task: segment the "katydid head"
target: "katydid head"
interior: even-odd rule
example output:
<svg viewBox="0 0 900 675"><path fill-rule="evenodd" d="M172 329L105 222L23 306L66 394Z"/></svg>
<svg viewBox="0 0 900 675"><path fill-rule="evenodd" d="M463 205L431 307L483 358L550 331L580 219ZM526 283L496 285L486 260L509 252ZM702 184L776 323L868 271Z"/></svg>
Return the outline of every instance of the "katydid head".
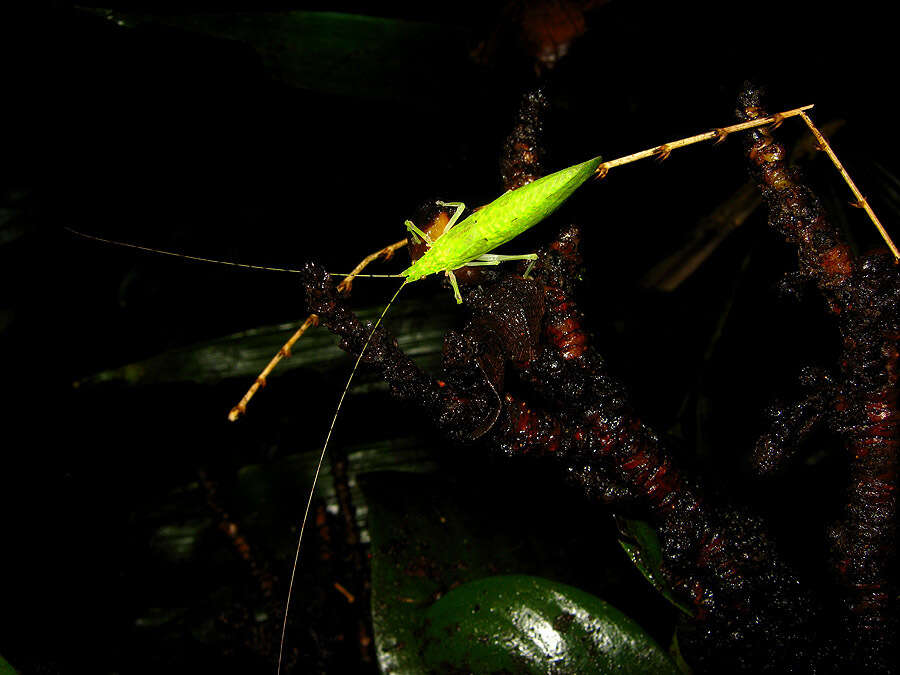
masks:
<svg viewBox="0 0 900 675"><path fill-rule="evenodd" d="M429 249L433 244L451 228L454 222L454 215L456 203L452 204L434 200L429 200L420 204L415 213L412 221L419 230L431 239L431 245L411 230L408 235L408 246L410 253L411 263L415 264ZM482 266L463 266L453 270L458 286L462 287L480 284L494 280L497 276L497 272L494 268L489 269ZM444 287L450 290L451 286L447 275L442 275Z"/></svg>
<svg viewBox="0 0 900 675"><path fill-rule="evenodd" d="M432 241L436 241L444 232L452 214L451 210L447 207L440 206L437 201L429 200L420 204L411 220L419 229L430 237ZM410 231L407 236L411 263L414 263L425 254L429 247L428 243L414 233Z"/></svg>

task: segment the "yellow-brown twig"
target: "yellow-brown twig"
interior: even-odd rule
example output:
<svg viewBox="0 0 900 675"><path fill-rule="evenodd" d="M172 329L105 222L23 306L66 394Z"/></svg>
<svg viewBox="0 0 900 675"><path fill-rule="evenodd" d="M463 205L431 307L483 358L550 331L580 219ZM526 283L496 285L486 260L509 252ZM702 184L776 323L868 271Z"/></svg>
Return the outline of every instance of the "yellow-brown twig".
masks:
<svg viewBox="0 0 900 675"><path fill-rule="evenodd" d="M896 260L900 261L900 252L874 212L853 181L824 136L805 113L801 112L801 117L817 140L821 149L826 153L853 193L857 200L855 204L865 210L894 256Z"/></svg>
<svg viewBox="0 0 900 675"><path fill-rule="evenodd" d="M720 142L731 134L766 125L779 125L788 117L801 116L857 197L857 204L867 212L896 258L900 261L900 253L874 213L849 176L824 138L804 112L815 107L811 104L778 113L764 118L754 119L673 141L602 163L596 169L596 176L601 179L606 177L610 169L652 157L665 160L673 150L709 140ZM311 314L301 327L272 359L241 400L229 413L229 420L234 421L246 411L246 405L260 387L265 386L267 377L281 360L290 354L291 347L310 326L317 324L318 318ZM365 257L338 285L338 290L343 293L349 292L354 279L371 263L380 258L388 259L408 242L403 239Z"/></svg>
<svg viewBox="0 0 900 675"><path fill-rule="evenodd" d="M595 173L601 178L605 177L610 169L651 157L666 159L673 150L709 140L720 142L729 134L769 124L779 123L783 119L804 114L804 111L811 109L813 104L786 111L764 118L752 120L712 130L704 133L659 145L645 150L605 162L599 165Z"/></svg>
<svg viewBox="0 0 900 675"><path fill-rule="evenodd" d="M338 291L345 293L349 292L352 286L353 279L357 276L371 263L379 258L383 257L385 261L390 260L394 253L408 244L405 238L389 245L378 251L365 257L338 285Z"/></svg>
<svg viewBox="0 0 900 675"><path fill-rule="evenodd" d="M354 595L338 582L333 582L333 587L344 596L348 603L353 604L356 599Z"/></svg>
<svg viewBox="0 0 900 675"><path fill-rule="evenodd" d="M289 339L273 357L253 383L237 405L232 408L228 415L228 419L233 422L246 412L247 405L260 388L266 385L267 378L281 360L290 356L292 347L309 328L318 324L318 315L310 314L301 326ZM390 259L397 250L406 246L408 240L404 239L387 246L380 250L364 258L338 285L338 290L344 293L349 292L353 279L361 273L369 264L382 257L386 260Z"/></svg>

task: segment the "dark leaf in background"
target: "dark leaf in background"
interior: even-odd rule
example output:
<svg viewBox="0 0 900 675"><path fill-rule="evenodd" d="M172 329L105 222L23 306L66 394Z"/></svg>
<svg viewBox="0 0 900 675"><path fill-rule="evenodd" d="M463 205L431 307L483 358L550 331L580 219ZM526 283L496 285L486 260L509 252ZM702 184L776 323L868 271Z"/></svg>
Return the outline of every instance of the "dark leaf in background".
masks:
<svg viewBox="0 0 900 675"><path fill-rule="evenodd" d="M29 217L27 210L29 199L34 197L27 190L19 189L7 189L0 193L0 246L14 242L26 234L36 232L37 224L33 218Z"/></svg>
<svg viewBox="0 0 900 675"><path fill-rule="evenodd" d="M270 77L294 87L334 94L368 98L417 98L436 94L444 89L451 77L458 77L452 66L465 58L467 31L459 27L422 22L343 13L306 11L200 14L185 13L166 15L97 9L91 11L110 20L124 29L152 25L163 26L246 44L256 51ZM455 87L463 86L457 80Z"/></svg>
<svg viewBox="0 0 900 675"><path fill-rule="evenodd" d="M146 385L188 382L212 384L228 378L244 378L249 385L301 324L303 320L291 323L261 327L168 351L141 361L91 375L78 381L78 386L98 385L102 383L119 383L131 385ZM398 344L425 369L434 369L438 364L443 335L453 322L448 305L436 305L410 301L398 306L391 316L391 327L398 337ZM273 378L298 368L323 373L346 372L345 353L338 348L332 335L323 329L308 331L291 351L291 357L281 361ZM357 315L364 320L375 320L383 307L362 309ZM361 386L366 380L365 376L356 380L355 392L368 390Z"/></svg>

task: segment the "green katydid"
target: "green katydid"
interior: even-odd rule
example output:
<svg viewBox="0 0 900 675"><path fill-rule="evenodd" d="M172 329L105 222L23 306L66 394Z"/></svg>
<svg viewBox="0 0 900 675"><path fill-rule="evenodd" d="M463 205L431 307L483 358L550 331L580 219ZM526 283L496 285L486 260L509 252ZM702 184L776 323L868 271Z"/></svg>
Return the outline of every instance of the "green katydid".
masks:
<svg viewBox="0 0 900 675"><path fill-rule="evenodd" d="M405 222L412 235L422 237L428 246L427 252L399 275L405 278L404 285L442 271L450 277L457 303L463 302L452 270L469 265L496 265L506 261L536 258L536 254L514 255L497 255L490 252L542 221L557 209L579 187L594 174L603 161L599 156L590 160L553 173L513 191L509 191L456 224L465 207L463 203L439 202L438 205L455 207L455 211L439 239L433 240L410 221Z"/></svg>

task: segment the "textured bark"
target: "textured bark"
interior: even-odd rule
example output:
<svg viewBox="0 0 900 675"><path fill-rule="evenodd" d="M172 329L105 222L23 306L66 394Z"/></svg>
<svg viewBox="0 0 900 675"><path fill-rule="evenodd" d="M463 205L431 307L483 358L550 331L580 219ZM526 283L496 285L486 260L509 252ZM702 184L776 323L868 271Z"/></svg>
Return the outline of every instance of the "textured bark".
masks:
<svg viewBox="0 0 900 675"><path fill-rule="evenodd" d="M844 441L849 461L847 499L843 517L830 531L834 571L841 590L841 650L848 665L870 672L895 672L897 659L896 587L891 579L896 552L897 427L898 419L897 396L900 276L886 252L878 251L855 259L837 228L830 224L814 194L803 184L798 172L786 166L784 149L765 128L747 133L747 157L769 209L769 222L797 251L800 272L790 281L794 284L813 282L825 301L827 311L836 318L841 336L840 368L837 378L821 377L814 393L795 404L775 410L776 426L757 444L757 458L763 470L771 470L825 413ZM741 119L753 119L767 115L761 106L759 90L748 85L740 97L738 114Z"/></svg>

